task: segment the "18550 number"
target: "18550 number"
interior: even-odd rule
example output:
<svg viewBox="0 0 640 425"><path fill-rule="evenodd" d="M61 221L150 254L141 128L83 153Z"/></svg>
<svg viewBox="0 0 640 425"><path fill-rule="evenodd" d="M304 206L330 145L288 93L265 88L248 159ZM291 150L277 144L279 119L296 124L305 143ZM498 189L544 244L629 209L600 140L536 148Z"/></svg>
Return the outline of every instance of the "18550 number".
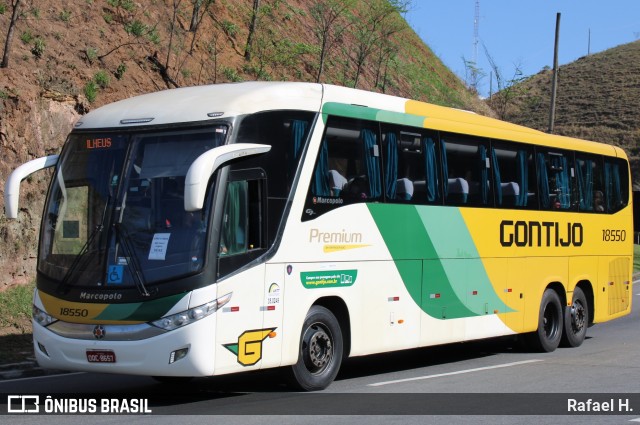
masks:
<svg viewBox="0 0 640 425"><path fill-rule="evenodd" d="M88 310L86 309L74 308L70 308L62 307L64 308L60 308L60 312L59 314L63 316L76 317L87 317L88 315Z"/></svg>
<svg viewBox="0 0 640 425"><path fill-rule="evenodd" d="M602 229L602 240L606 242L620 242L626 240L626 231L618 229Z"/></svg>

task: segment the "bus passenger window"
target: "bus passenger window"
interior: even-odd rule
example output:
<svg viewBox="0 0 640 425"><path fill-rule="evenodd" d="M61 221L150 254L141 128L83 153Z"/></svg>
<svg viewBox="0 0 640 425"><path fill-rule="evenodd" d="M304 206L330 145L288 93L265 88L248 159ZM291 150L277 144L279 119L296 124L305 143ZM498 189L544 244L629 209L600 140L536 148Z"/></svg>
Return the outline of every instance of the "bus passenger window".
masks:
<svg viewBox="0 0 640 425"><path fill-rule="evenodd" d="M533 164L533 157L532 150L525 145L517 145L513 143L493 142L490 154L493 182L492 188L494 196L495 206L499 208L537 208L535 185L530 182L535 182L535 168Z"/></svg>
<svg viewBox="0 0 640 425"><path fill-rule="evenodd" d="M379 200L383 196L382 173L380 162L381 151L380 140L376 124L365 121L331 117L328 122L324 137L318 154L308 194L306 206L305 219L309 219L342 205L357 202L367 202Z"/></svg>
<svg viewBox="0 0 640 425"><path fill-rule="evenodd" d="M465 205L492 206L493 202L490 191L491 185L490 162L487 149L488 143L477 139L469 139L458 136L444 136L441 144L443 169L443 177L445 201L447 205Z"/></svg>
<svg viewBox="0 0 640 425"><path fill-rule="evenodd" d="M603 181L602 170L602 162L600 158L594 155L577 154L576 156L576 198L580 211L605 212L605 205Z"/></svg>
<svg viewBox="0 0 640 425"><path fill-rule="evenodd" d="M628 203L629 196L628 187L628 166L625 160L619 159L606 159L604 165L604 180L606 207L607 212L614 213L625 207Z"/></svg>
<svg viewBox="0 0 640 425"><path fill-rule="evenodd" d="M537 152L537 161L538 184L540 195L540 205L541 209L554 210L568 210L572 208L571 195L571 165L567 154L555 152Z"/></svg>

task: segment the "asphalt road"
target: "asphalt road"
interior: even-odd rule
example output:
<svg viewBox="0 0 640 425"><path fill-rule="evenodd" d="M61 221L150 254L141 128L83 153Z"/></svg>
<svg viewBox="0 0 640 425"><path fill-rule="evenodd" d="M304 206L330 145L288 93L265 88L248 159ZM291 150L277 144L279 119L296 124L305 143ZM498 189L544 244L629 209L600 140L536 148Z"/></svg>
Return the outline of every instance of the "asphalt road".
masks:
<svg viewBox="0 0 640 425"><path fill-rule="evenodd" d="M322 393L302 394L288 391L277 370L199 379L177 386L159 384L147 377L78 373L0 381L0 392L5 399L8 394L64 395L71 398L118 397L148 399L151 414L133 415L36 415L22 414L0 417L0 424L7 418L13 424L85 424L192 423L205 423L254 424L276 421L279 425L290 424L376 423L393 424L420 423L524 423L586 423L601 424L640 423L640 306L640 289L635 289L632 315L590 328L585 342L580 348L560 348L552 353L531 353L520 351L510 338L452 345L353 359L344 364L336 381ZM615 414L598 415L593 410L596 402L603 411L611 400ZM580 411L558 416L549 414L567 411L571 402L576 409L593 409L588 415ZM6 404L0 407L0 414L6 413Z"/></svg>

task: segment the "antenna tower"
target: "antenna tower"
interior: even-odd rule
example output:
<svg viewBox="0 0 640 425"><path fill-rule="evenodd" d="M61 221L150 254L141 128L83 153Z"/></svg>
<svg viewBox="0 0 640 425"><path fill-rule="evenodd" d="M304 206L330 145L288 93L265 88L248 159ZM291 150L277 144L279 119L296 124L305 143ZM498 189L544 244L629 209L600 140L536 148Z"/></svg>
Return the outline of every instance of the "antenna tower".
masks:
<svg viewBox="0 0 640 425"><path fill-rule="evenodd" d="M475 3L474 28L473 49L473 66L471 78L472 87L477 89L478 81L478 54L479 32L480 8L480 1L476 0Z"/></svg>

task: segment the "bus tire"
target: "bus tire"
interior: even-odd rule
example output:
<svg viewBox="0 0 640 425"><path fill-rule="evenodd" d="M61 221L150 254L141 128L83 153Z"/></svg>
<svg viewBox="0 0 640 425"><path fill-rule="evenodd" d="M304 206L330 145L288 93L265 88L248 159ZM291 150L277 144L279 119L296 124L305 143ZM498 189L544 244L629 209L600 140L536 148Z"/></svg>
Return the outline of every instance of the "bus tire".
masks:
<svg viewBox="0 0 640 425"><path fill-rule="evenodd" d="M315 391L324 389L332 383L338 372L341 364L343 353L343 346L342 333L337 320L331 311L321 306L312 306L308 313L303 325L300 341L298 360L290 369L289 378L290 384L295 388L306 391Z"/></svg>
<svg viewBox="0 0 640 425"><path fill-rule="evenodd" d="M564 306L564 330L562 338L561 345L565 347L577 347L581 345L585 339L588 325L589 313L588 305L586 297L583 291L578 286L574 289L571 306Z"/></svg>
<svg viewBox="0 0 640 425"><path fill-rule="evenodd" d="M535 351L542 352L552 352L559 346L563 332L563 312L561 300L557 293L552 289L547 288L545 291L541 300L539 313L538 328L535 332L529 334L527 339L530 347Z"/></svg>

